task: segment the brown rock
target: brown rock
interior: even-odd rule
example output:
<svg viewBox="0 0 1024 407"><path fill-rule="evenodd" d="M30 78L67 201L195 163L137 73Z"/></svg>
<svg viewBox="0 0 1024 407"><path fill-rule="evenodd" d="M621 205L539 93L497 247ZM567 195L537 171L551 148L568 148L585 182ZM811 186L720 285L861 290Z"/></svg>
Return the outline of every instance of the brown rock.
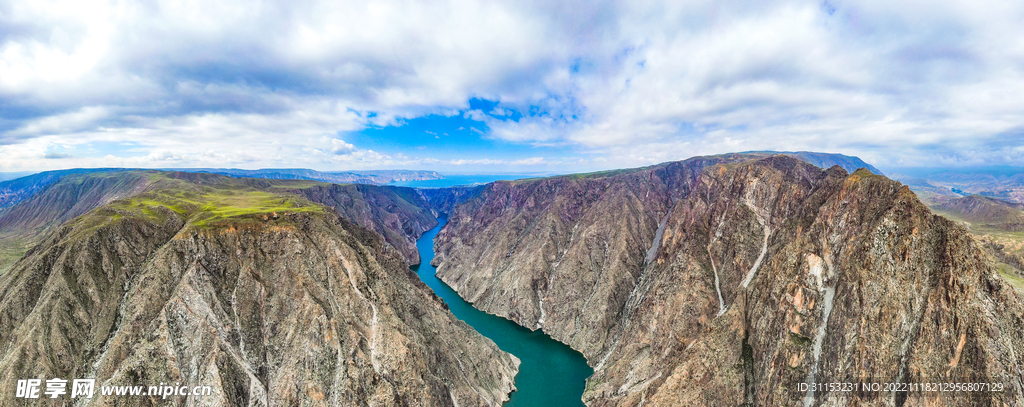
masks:
<svg viewBox="0 0 1024 407"><path fill-rule="evenodd" d="M707 157L629 171L496 184L457 208L436 242L439 276L482 309L542 330L582 352L595 368L583 399L589 406L643 405L903 405L937 400L889 394L840 396L799 391L800 382L847 381L942 382L987 379L1006 381L1011 391L962 393L941 400L942 405L1022 405L1020 355L1024 349L1024 303L992 270L968 231L930 212L905 186L862 169L850 175L838 166L825 171L790 157Z"/></svg>

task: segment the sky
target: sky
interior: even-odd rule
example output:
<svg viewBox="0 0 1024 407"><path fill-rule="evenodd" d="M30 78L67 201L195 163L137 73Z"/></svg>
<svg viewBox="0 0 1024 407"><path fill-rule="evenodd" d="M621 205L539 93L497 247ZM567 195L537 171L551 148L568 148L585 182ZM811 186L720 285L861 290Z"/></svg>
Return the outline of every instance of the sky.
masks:
<svg viewBox="0 0 1024 407"><path fill-rule="evenodd" d="M856 155L880 168L1024 164L1024 2L932 0L794 1L504 1L170 0L0 0L0 173L80 167L191 167L353 169L425 169L451 173L571 172L642 166L700 155L756 150L808 150Z"/></svg>

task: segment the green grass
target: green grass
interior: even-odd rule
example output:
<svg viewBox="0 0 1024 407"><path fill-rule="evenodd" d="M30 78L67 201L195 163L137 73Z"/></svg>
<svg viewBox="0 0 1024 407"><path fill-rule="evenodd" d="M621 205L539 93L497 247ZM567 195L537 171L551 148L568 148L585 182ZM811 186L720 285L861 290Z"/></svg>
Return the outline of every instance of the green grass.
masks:
<svg viewBox="0 0 1024 407"><path fill-rule="evenodd" d="M147 170L99 173L68 177L58 182L74 186L96 178L112 180L105 188L115 188L123 198L111 202L70 221L74 223L74 232L64 238L75 239L89 234L97 229L124 219L144 219L163 224L172 216L181 217L192 227L201 227L263 221L264 215L278 219L290 213L309 212L323 212L325 208L289 191L326 184L314 181L296 180L268 180L238 179L212 174L187 174ZM49 230L49 226L23 230L0 237L0 275L5 274ZM99 199L100 194L93 194L92 199Z"/></svg>
<svg viewBox="0 0 1024 407"><path fill-rule="evenodd" d="M200 216L194 224L198 225L204 225L231 218L245 217L249 215L294 213L299 212L322 212L322 207L311 203L292 194L278 194L261 191L224 191L226 192L205 195L206 201L200 212Z"/></svg>
<svg viewBox="0 0 1024 407"><path fill-rule="evenodd" d="M29 250L33 242L32 240L15 237L5 237L0 240L0 277L4 274Z"/></svg>
<svg viewBox="0 0 1024 407"><path fill-rule="evenodd" d="M864 179L881 178L885 178L884 176L875 174L864 168L860 168L854 172L851 176L857 176L860 180Z"/></svg>
<svg viewBox="0 0 1024 407"><path fill-rule="evenodd" d="M496 181L499 182L508 182L513 185L520 185L540 180L547 178L548 177L533 177L529 178L523 178L515 180L509 181ZM565 177L569 177L568 175L566 176L556 176L550 178Z"/></svg>
<svg viewBox="0 0 1024 407"><path fill-rule="evenodd" d="M997 263L996 266L1000 275L1015 289L1020 293L1024 293L1024 278L1017 274L1012 266L1004 263Z"/></svg>
<svg viewBox="0 0 1024 407"><path fill-rule="evenodd" d="M642 168L621 169L602 171L587 173L572 174L567 176L573 179L598 178L616 176L614 175L624 174L632 172L640 171L648 167L640 167Z"/></svg>
<svg viewBox="0 0 1024 407"><path fill-rule="evenodd" d="M207 226L230 220L256 219L260 215L282 214L302 212L322 212L324 208L294 194L284 191L319 184L311 181L286 181L272 180L270 188L260 189L250 186L246 180L210 176L198 182L193 182L173 177L169 173L149 173L151 185L147 191L133 197L112 203L108 208L115 213L125 213L159 221L163 220L173 212L184 217L194 226Z"/></svg>

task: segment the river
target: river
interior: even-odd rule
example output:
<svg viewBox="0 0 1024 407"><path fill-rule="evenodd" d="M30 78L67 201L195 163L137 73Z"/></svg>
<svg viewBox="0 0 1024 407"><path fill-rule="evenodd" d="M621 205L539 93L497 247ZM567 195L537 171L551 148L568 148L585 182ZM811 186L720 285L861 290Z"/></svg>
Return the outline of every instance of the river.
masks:
<svg viewBox="0 0 1024 407"><path fill-rule="evenodd" d="M489 314L474 308L447 285L436 277L436 268L430 264L434 256L433 242L436 235L448 220L440 217L438 227L426 232L417 242L422 264L411 268L447 305L454 315L497 344L499 348L516 356L522 361L515 379L516 390L504 407L583 406L581 399L585 386L585 380L593 373L582 354L559 342L539 330L533 331L504 318Z"/></svg>

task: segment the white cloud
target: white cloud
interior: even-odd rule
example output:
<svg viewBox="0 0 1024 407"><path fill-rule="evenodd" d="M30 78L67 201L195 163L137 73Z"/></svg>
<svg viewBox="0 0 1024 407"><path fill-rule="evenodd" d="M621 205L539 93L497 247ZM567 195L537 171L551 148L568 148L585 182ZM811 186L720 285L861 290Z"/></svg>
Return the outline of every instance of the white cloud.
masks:
<svg viewBox="0 0 1024 407"><path fill-rule="evenodd" d="M336 139L332 139L331 144L333 148L331 149L331 153L337 155L346 155L351 154L357 151L355 146L342 140Z"/></svg>
<svg viewBox="0 0 1024 407"><path fill-rule="evenodd" d="M1024 3L988 1L776 1L752 3L710 1L512 2L481 0L339 2L321 1L186 1L43 0L0 4L0 153L4 170L34 169L55 165L252 165L279 166L348 165L370 167L394 165L530 165L529 161L500 156L431 162L429 157L407 157L364 150L336 135L370 126L392 125L427 114L458 115L485 122L491 131L465 126L486 137L587 155L587 166L627 166L735 150L806 149L852 153L884 165L999 163L1024 164L1024 101ZM73 150L100 142L132 146L102 159ZM471 97L501 102L489 112L467 109ZM551 157L535 165L571 165ZM513 110L526 116L512 122Z"/></svg>
<svg viewBox="0 0 1024 407"><path fill-rule="evenodd" d="M517 122L489 119L493 135L508 140L546 145L565 142L613 156L624 149L638 152L623 164L684 158L690 155L754 149L804 149L840 151L868 156L885 165L930 164L940 156L955 156L958 163L985 163L994 157L1024 165L1021 155L1009 156L992 139L1009 137L1020 142L1024 116L1021 99L1011 96L1024 91L1024 31L1018 23L1024 16L1024 7L1001 4L990 8L975 2L944 2L936 6L890 1L873 3L837 3L831 16L821 3L773 2L747 8L727 3L632 3L622 11L616 34L588 54L566 95L582 112L580 119L565 120L565 112L525 118ZM666 146L691 146L686 149L666 150ZM962 148L974 146L970 155Z"/></svg>

